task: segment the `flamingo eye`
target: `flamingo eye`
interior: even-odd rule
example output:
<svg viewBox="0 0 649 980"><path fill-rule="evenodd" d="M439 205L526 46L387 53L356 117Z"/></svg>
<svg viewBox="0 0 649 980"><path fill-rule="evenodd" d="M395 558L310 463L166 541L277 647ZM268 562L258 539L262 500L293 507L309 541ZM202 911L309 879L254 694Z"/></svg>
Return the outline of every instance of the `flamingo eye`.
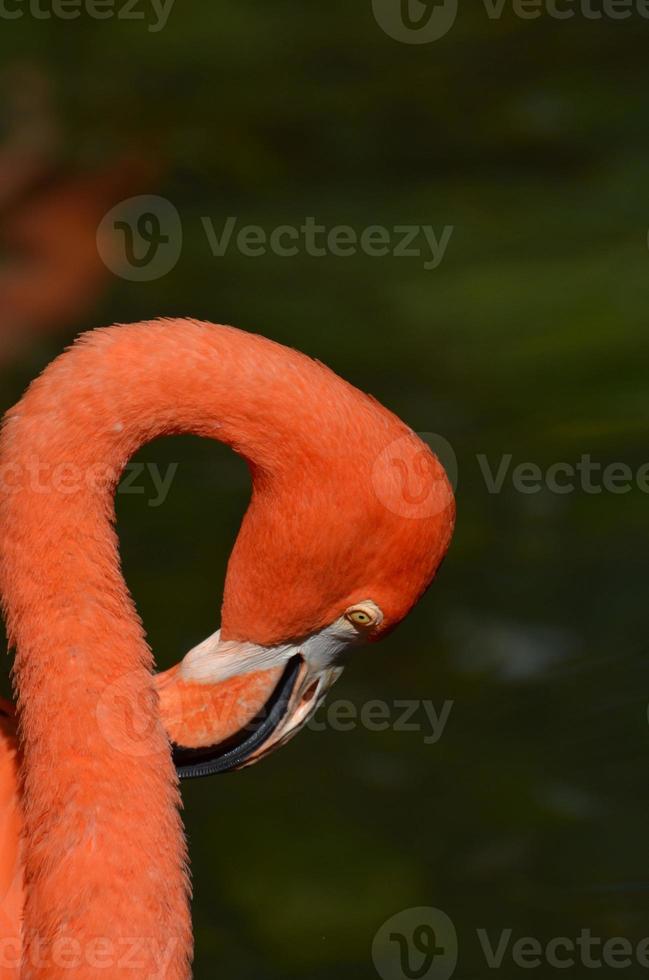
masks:
<svg viewBox="0 0 649 980"><path fill-rule="evenodd" d="M344 614L348 621L357 626L365 628L372 626L376 621L376 617L368 610L364 608L355 608L353 607Z"/></svg>

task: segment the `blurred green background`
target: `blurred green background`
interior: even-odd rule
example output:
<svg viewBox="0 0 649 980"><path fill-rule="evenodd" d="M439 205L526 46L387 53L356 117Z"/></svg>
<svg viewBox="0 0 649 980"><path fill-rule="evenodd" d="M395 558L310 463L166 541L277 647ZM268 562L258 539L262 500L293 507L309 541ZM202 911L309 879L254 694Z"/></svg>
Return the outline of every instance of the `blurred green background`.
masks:
<svg viewBox="0 0 649 980"><path fill-rule="evenodd" d="M647 461L649 250L648 20L574 19L488 17L482 4L462 6L450 34L428 45L401 44L381 31L368 0L307 5L294 0L177 1L164 30L150 32L147 21L39 19L31 13L0 24L2 162L0 309L2 409L15 402L27 382L82 329L114 322L181 314L237 324L308 352L377 397L419 431L444 435L458 459L458 526L452 550L433 588L405 624L380 646L358 654L331 697L363 705L372 699L454 701L442 738L427 745L428 726L418 731L308 731L265 763L241 774L184 785L185 818L193 866L197 978L363 980L377 976L370 951L381 923L402 910L425 905L445 910L458 929L460 977L483 977L487 969L475 929L548 939L581 932L636 941L649 933L646 638L647 494L518 492L507 478L500 494L489 493L478 457L547 466L590 454L597 463L624 462L635 470ZM151 508L151 493L117 497L125 572L162 668L216 628L226 561L249 495L246 468L222 447L174 438L144 448L140 461L180 464L167 500ZM43 295L40 263L64 259L80 211L98 217L129 194L159 193L177 207L183 226L183 251L173 271L151 282L133 282L73 259L73 301L34 312L28 303ZM200 219L209 216L218 230L229 215L267 229L301 222L310 214L328 226L452 225L454 232L440 267L426 271L421 258L343 257L212 255ZM92 186L97 174L119 175L109 192ZM522 971L508 958L498 976L517 977ZM563 976L590 975L576 966ZM637 964L622 975L645 974Z"/></svg>

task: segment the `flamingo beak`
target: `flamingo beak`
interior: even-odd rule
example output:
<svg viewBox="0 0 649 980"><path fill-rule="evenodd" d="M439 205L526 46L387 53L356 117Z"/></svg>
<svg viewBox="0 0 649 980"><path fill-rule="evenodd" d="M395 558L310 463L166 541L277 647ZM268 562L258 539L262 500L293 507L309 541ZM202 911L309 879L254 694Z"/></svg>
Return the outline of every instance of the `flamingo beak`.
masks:
<svg viewBox="0 0 649 980"><path fill-rule="evenodd" d="M292 693L286 710L264 742L250 753L246 765L253 764L285 744L307 725L325 699L329 690L345 670L342 662L319 671L315 670L309 662L298 657L298 669L295 679Z"/></svg>
<svg viewBox="0 0 649 980"><path fill-rule="evenodd" d="M172 744L173 756L180 778L198 777L240 769L253 764L287 742L312 718L330 688L341 675L348 652L368 637L368 629L382 622L383 614L376 604L369 600L356 604L329 626L301 640L272 647L264 647L251 642L223 641L219 631L188 653L179 665L156 677L161 718Z"/></svg>
<svg viewBox="0 0 649 980"><path fill-rule="evenodd" d="M342 666L314 669L296 645L270 651L265 648L220 642L217 634L186 656L181 663L156 677L161 719L171 741L174 761L180 778L193 778L231 771L249 766L285 743L305 725L317 709L328 689L342 673Z"/></svg>
<svg viewBox="0 0 649 980"><path fill-rule="evenodd" d="M192 736L191 726L185 725L178 741L172 742L172 755L180 779L200 777L232 771L251 764L259 754L268 750L268 745L288 712L302 665L298 655L288 661L268 699L257 708L260 691L275 678L276 670L261 672L250 682L257 690L245 694L242 702L227 681L215 686L223 690L215 692L221 704L218 713L205 716L200 727L204 730L206 725L215 731L210 738L211 744L187 746L185 742L205 741L205 737L197 736L196 727ZM239 728L242 709L247 721ZM224 709L229 700L229 711Z"/></svg>

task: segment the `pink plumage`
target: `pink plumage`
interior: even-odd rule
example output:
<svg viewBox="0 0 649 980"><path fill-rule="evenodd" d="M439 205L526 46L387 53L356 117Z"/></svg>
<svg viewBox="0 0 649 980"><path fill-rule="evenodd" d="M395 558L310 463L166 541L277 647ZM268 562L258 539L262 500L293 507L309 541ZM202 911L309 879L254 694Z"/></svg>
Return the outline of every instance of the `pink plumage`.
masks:
<svg viewBox="0 0 649 980"><path fill-rule="evenodd" d="M188 977L191 948L185 845L178 810L178 791L152 677L152 657L122 576L114 527L113 492L124 464L142 444L160 435L189 432L225 442L249 461L253 483L252 498L229 563L223 602L220 638L264 651L317 633L341 621L353 605L370 600L381 613L365 632L370 641L393 627L407 614L432 579L450 541L454 516L453 496L440 464L420 439L389 411L312 359L265 339L232 328L187 320L170 320L115 327L88 333L45 371L5 419L0 446L3 482L0 494L0 585L10 638L16 649L15 671L22 750L25 885L23 975L31 977L95 977L98 939L112 947L111 979L134 975L117 955L136 939L143 975L157 971L170 980ZM139 723L148 729L146 752L128 752L127 716L105 711L114 685L139 712ZM81 957L73 970L56 960L67 938ZM249 671L264 691L277 681L277 668L267 666L267 676Z"/></svg>

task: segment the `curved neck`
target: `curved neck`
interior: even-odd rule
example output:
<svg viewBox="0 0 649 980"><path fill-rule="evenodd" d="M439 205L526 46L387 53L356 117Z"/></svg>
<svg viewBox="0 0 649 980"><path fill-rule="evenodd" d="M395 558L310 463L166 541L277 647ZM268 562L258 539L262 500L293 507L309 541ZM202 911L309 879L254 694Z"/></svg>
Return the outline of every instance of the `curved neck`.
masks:
<svg viewBox="0 0 649 980"><path fill-rule="evenodd" d="M24 757L25 882L24 955L32 976L95 977L98 960L113 978L149 974L175 980L187 977L191 946L184 845L175 777L153 687L151 654L121 573L114 523L114 491L125 463L142 444L162 434L192 433L226 442L251 463L254 494L229 563L222 615L222 636L267 645L326 626L378 579L382 556L365 528L399 534L415 554L422 530L382 505L372 485L372 462L387 444L409 432L395 417L316 362L258 336L194 321L164 321L111 328L90 333L49 367L6 418L0 441L0 585L10 641L16 647L15 673ZM76 944L67 960L56 944L68 940ZM363 572L355 595L354 570ZM350 419L354 419L354 441L349 440Z"/></svg>
<svg viewBox="0 0 649 980"><path fill-rule="evenodd" d="M115 977L152 974L174 980L188 976L191 943L184 841L178 811L177 785L153 690L151 653L121 574L114 520L113 492L123 466L138 446L162 434L189 432L223 440L252 460L256 483L262 486L272 472L280 481L289 433L293 459L300 454L300 428L290 414L277 411L275 394L280 371L284 390L295 367L292 351L229 328L179 321L129 326L93 332L52 364L6 418L0 445L0 584L10 640L16 648L15 675L24 755L25 879L24 957L34 976L94 976L98 961ZM73 941L67 960L56 943Z"/></svg>

